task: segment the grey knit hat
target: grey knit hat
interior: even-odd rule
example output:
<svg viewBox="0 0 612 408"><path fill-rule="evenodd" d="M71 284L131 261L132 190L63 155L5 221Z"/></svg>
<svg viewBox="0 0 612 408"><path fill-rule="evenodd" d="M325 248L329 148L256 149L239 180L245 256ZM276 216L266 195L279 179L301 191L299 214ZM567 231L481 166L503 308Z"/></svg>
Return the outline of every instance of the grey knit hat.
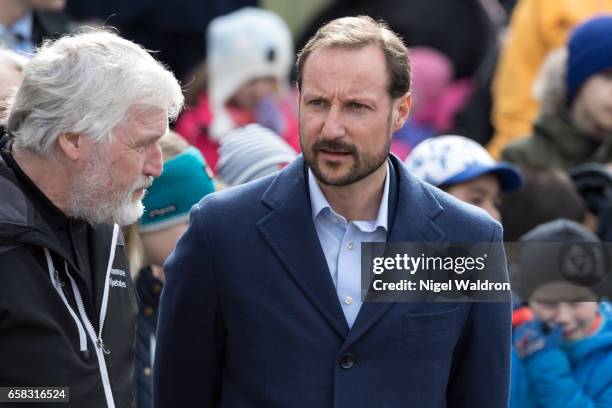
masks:
<svg viewBox="0 0 612 408"><path fill-rule="evenodd" d="M293 148L274 132L257 124L252 124L241 128L235 129L222 138L219 153L219 161L217 167L217 176L219 180L229 186L239 185L267 175L281 169L293 160L297 155Z"/></svg>
<svg viewBox="0 0 612 408"><path fill-rule="evenodd" d="M524 299L528 299L538 287L546 283L556 281L563 281L591 289L594 293L601 297L607 297L611 295L610 291L612 281L609 273L610 257L610 246L602 243L598 237L584 226L569 220L559 219L538 226L520 238L521 244L517 268L514 272L513 289Z"/></svg>

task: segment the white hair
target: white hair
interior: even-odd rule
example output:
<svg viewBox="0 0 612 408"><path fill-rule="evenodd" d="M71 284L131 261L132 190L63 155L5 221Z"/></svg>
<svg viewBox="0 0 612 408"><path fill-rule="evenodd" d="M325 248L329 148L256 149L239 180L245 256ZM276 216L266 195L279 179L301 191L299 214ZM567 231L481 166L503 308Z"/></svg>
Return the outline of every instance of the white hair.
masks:
<svg viewBox="0 0 612 408"><path fill-rule="evenodd" d="M63 37L55 41L46 42L24 68L24 79L18 91L9 103L7 130L14 136L14 145L48 157L57 138L61 133L83 133L97 143L110 142L114 128L128 119L126 115L130 107L141 104L166 110L170 119L175 119L183 105L183 97L180 86L173 74L157 61L142 47L108 31L88 29L87 31Z"/></svg>
<svg viewBox="0 0 612 408"><path fill-rule="evenodd" d="M77 176L71 179L67 204L68 212L72 217L86 220L93 223L116 223L122 226L134 223L142 216L144 209L142 199L134 200L133 194L136 190L150 187L153 182L153 177L140 175L136 181L125 191L114 184L110 176L111 170L111 163L103 157L103 153L97 152Z"/></svg>

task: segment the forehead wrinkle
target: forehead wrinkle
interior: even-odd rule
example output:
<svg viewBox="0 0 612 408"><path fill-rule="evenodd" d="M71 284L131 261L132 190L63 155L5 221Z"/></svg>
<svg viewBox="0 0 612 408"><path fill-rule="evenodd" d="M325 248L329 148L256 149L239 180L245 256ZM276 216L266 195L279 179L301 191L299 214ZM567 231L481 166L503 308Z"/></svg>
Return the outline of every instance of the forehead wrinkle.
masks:
<svg viewBox="0 0 612 408"><path fill-rule="evenodd" d="M146 142L159 140L164 135L168 132L169 127L167 118L161 109L159 112L151 111L135 115L131 117L118 126L113 130L114 136L120 135L123 140L130 144L140 144ZM156 119L151 117L159 115Z"/></svg>
<svg viewBox="0 0 612 408"><path fill-rule="evenodd" d="M322 88L309 90L303 93L306 98L319 98L332 101L337 100L341 102L362 101L360 102L376 103L378 102L376 98L366 93L363 93L361 89L355 91L338 86L326 89Z"/></svg>
<svg viewBox="0 0 612 408"><path fill-rule="evenodd" d="M380 49L374 46L368 46L358 49L332 48L324 48L315 50L308 58L304 66L303 89L304 94L317 93L324 95L329 95L332 88L332 94L348 94L345 99L365 97L370 93L382 92L387 93L388 74L384 54ZM376 99L376 95L372 95L372 99ZM371 58L376 54L377 58Z"/></svg>

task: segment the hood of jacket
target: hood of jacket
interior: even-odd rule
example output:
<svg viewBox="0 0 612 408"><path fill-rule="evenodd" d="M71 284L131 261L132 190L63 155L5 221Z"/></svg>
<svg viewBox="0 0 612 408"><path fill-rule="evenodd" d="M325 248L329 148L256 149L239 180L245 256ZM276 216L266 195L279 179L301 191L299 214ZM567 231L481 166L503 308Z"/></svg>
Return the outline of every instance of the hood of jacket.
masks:
<svg viewBox="0 0 612 408"><path fill-rule="evenodd" d="M8 248L26 244L42 246L52 250L67 258L65 252L58 243L49 225L40 215L26 196L21 190L19 181L13 171L7 164L4 157L9 152L9 138L5 135L0 140L0 195L2 199L0 203L0 253Z"/></svg>

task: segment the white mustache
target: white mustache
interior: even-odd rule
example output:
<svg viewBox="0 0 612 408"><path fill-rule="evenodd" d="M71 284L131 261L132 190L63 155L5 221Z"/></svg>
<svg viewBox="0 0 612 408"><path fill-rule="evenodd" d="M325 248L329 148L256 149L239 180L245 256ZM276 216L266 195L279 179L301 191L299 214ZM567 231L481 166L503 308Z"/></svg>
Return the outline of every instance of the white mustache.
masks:
<svg viewBox="0 0 612 408"><path fill-rule="evenodd" d="M154 180L154 176L143 176L143 178L138 180L132 190L132 192L134 192L141 189L148 189L152 184Z"/></svg>

